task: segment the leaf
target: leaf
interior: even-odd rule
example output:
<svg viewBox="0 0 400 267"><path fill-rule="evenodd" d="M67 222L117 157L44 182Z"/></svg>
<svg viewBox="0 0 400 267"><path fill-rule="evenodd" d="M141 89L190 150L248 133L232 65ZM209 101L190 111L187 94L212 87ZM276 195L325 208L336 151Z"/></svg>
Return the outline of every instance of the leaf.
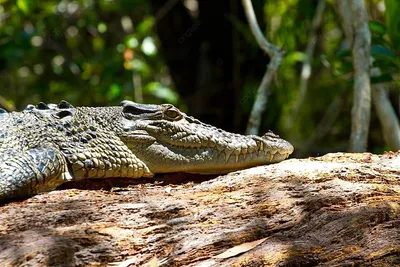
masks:
<svg viewBox="0 0 400 267"><path fill-rule="evenodd" d="M138 39L133 35L129 35L125 37L125 41L124 41L126 46L129 48L134 48L138 47L139 43Z"/></svg>
<svg viewBox="0 0 400 267"><path fill-rule="evenodd" d="M115 99L121 95L121 88L118 84L114 83L112 83L107 93L107 98L108 100L112 100Z"/></svg>
<svg viewBox="0 0 400 267"><path fill-rule="evenodd" d="M382 36L386 33L386 29L385 25L380 22L376 21L369 21L369 26L372 32L376 33L381 36Z"/></svg>
<svg viewBox="0 0 400 267"><path fill-rule="evenodd" d="M104 40L100 37L96 37L92 39L93 50L97 52L101 52L99 51L103 50L104 46Z"/></svg>
<svg viewBox="0 0 400 267"><path fill-rule="evenodd" d="M254 248L265 241L268 238L265 238L258 240L241 244L231 248L220 254L213 257L214 258L220 259L224 259L229 258L248 251Z"/></svg>
<svg viewBox="0 0 400 267"><path fill-rule="evenodd" d="M145 91L155 96L160 99L166 100L168 102L172 104L177 104L179 95L170 88L165 86L158 82L150 82L150 83L146 85L144 91Z"/></svg>
<svg viewBox="0 0 400 267"><path fill-rule="evenodd" d="M351 57L352 54L351 49L341 49L343 50L339 50L337 53L337 56L340 57Z"/></svg>
<svg viewBox="0 0 400 267"><path fill-rule="evenodd" d="M333 70L335 74L335 75L339 76L351 73L352 71L353 73L353 66L351 62L348 62L344 61L342 62L336 62L333 66Z"/></svg>
<svg viewBox="0 0 400 267"><path fill-rule="evenodd" d="M284 59L286 63L293 64L298 62L302 62L305 61L307 57L306 53L298 51L294 51L296 52L290 52L286 55Z"/></svg>
<svg viewBox="0 0 400 267"><path fill-rule="evenodd" d="M144 19L143 20L137 27L137 31L141 34L145 34L147 35L151 30L155 23L155 21L154 17L148 17Z"/></svg>
<svg viewBox="0 0 400 267"><path fill-rule="evenodd" d="M391 74L389 73L385 73L379 76L373 77L371 77L371 83L373 84L382 83L386 82L393 81L393 78Z"/></svg>
<svg viewBox="0 0 400 267"><path fill-rule="evenodd" d="M393 59L396 60L397 56L395 52L393 52L390 48L380 45L372 45L371 48L371 55L374 57L387 58L393 60Z"/></svg>
<svg viewBox="0 0 400 267"><path fill-rule="evenodd" d="M400 1L396 0L385 0L386 12L386 22L388 33L395 47L399 48L400 40L400 31L399 33L400 25L400 16L398 15L400 12Z"/></svg>
<svg viewBox="0 0 400 267"><path fill-rule="evenodd" d="M30 11L32 7L32 0L17 0L17 6L22 12L26 14L30 13Z"/></svg>

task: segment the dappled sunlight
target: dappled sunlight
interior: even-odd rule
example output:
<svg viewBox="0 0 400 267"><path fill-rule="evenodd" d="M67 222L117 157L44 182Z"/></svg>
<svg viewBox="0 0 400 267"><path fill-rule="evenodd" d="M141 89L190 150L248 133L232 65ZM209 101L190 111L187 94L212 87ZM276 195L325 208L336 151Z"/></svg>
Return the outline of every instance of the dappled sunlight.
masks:
<svg viewBox="0 0 400 267"><path fill-rule="evenodd" d="M180 0L101 1L85 0L36 1L28 0L4 1L0 2L0 266L344 266L400 266L400 125L399 121L400 25L400 0L320 0L316 1L286 0L242 0L220 1Z"/></svg>

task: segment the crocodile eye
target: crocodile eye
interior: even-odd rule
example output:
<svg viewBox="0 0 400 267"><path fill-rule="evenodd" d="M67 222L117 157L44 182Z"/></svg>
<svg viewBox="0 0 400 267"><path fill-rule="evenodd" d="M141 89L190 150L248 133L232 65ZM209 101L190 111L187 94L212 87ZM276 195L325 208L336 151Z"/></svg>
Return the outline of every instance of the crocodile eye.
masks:
<svg viewBox="0 0 400 267"><path fill-rule="evenodd" d="M165 114L166 116L172 119L177 119L181 117L181 113L179 112L180 111L174 108L172 108L167 110L166 109Z"/></svg>

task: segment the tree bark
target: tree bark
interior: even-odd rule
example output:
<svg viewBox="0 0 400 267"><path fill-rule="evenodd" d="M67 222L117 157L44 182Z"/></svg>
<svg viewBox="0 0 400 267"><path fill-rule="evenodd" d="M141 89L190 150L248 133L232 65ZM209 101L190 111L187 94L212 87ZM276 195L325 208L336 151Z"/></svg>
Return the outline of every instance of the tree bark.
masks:
<svg viewBox="0 0 400 267"><path fill-rule="evenodd" d="M343 1L337 0L335 3L336 10L341 18L341 22L345 33L346 39L353 44L353 62L356 71L355 76L355 85L354 101L358 102L353 105L353 115L357 114L358 119L353 116L353 122L352 137L350 143L350 150L355 151L365 151L368 134L362 138L354 136L356 132L368 132L370 112L369 103L372 96L373 102L379 119L382 126L383 137L391 150L396 150L400 149L400 128L398 119L385 91L383 84L377 84L371 90L369 82L369 76L366 72L369 68L369 62L370 54L369 50L370 38L370 33L365 21L367 17L364 4L359 2L358 11L353 8L353 12L358 12L359 17L352 25L351 11L348 7L354 4L355 1L347 0ZM373 75L380 75L380 70L376 68L370 72ZM356 45L365 47L357 50ZM362 143L364 148L360 150L361 146L361 139L363 139ZM357 36L359 37L358 44L356 44ZM357 72L356 68L361 75L357 76ZM372 95L369 96L369 89ZM356 37L352 34L356 32ZM357 127L358 131L353 131ZM368 50L364 48L368 46Z"/></svg>
<svg viewBox="0 0 400 267"><path fill-rule="evenodd" d="M144 266L228 266L337 266L395 266L400 263L400 153L387 153L383 155L336 153L317 158L287 160L278 164L258 167L231 173L199 184L187 181L197 176L188 177L176 174L156 178L156 182L136 184L121 187L121 181L113 179L108 180L114 187L110 190L65 189L36 196L22 202L13 202L0 207L0 266ZM101 181L82 181L81 187L92 189ZM187 182L176 181L179 177ZM101 187L107 188L106 181Z"/></svg>
<svg viewBox="0 0 400 267"><path fill-rule="evenodd" d="M294 122L297 119L298 113L302 106L308 90L308 82L311 76L312 72L312 68L311 64L315 48L316 45L321 36L317 36L317 31L321 24L326 4L325 0L319 0L318 3L313 20L312 19L311 27L307 44L305 52L305 60L303 61L300 79L299 88L299 94L295 104L293 108L293 112L288 120L288 129L292 128Z"/></svg>
<svg viewBox="0 0 400 267"><path fill-rule="evenodd" d="M388 97L384 84L378 84L372 87L372 97L375 109L377 113L380 122L382 126L382 130L384 138L387 144L391 150L395 151L400 149L400 127L396 113Z"/></svg>
<svg viewBox="0 0 400 267"><path fill-rule="evenodd" d="M370 120L371 104L370 66L370 51L371 35L368 24L368 16L364 0L351 0L352 21L354 36L352 46L352 50L354 73L354 93L352 113L352 123L349 147L349 151L356 152L363 152L367 150L368 137Z"/></svg>
<svg viewBox="0 0 400 267"><path fill-rule="evenodd" d="M352 24L351 15L352 17L351 10L351 0L335 0L334 4L336 11L336 12L340 18L341 25L343 29L346 38L349 42L351 45L353 42L354 34L354 30Z"/></svg>

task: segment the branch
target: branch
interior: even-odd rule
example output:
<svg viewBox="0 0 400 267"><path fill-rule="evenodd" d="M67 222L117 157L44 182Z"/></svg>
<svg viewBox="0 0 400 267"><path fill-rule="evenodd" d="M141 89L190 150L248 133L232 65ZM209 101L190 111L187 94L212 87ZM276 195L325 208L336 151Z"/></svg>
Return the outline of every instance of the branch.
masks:
<svg viewBox="0 0 400 267"><path fill-rule="evenodd" d="M371 35L368 26L368 16L364 1L358 0L336 0L336 5L347 40L351 43L353 60L354 76L354 92L352 114L352 123L349 150L353 152L359 152L366 151L367 146L371 107L371 102L370 67L370 49Z"/></svg>
<svg viewBox="0 0 400 267"><path fill-rule="evenodd" d="M142 82L140 74L137 71L133 70L132 73L132 80L134 91L134 97L135 101L139 103L143 103L143 97Z"/></svg>
<svg viewBox="0 0 400 267"><path fill-rule="evenodd" d="M395 151L400 149L400 128L397 116L389 100L384 88L384 84L378 84L373 86L372 91L372 99L379 119L382 126L383 135L387 144L388 144L390 149ZM345 1L337 0L335 3L336 10L341 18L342 25L346 38L351 44L354 38L353 34L354 30L351 21L351 11L348 7L351 3ZM371 71L371 75L379 75L381 70L376 69Z"/></svg>
<svg viewBox="0 0 400 267"><path fill-rule="evenodd" d="M276 74L277 70L278 69L282 59L282 55L272 56L270 63L267 68L267 70L263 77L262 81L258 89L256 99L253 105L247 126L246 134L250 134L257 135L258 133L261 122L262 114L266 108L268 97L270 93L270 88L273 78Z"/></svg>
<svg viewBox="0 0 400 267"><path fill-rule="evenodd" d="M242 0L242 3L244 7L246 16L249 23L250 28L257 42L261 49L267 53L271 57L277 53L279 53L281 50L266 39L259 26L255 15L251 0Z"/></svg>
<svg viewBox="0 0 400 267"><path fill-rule="evenodd" d="M351 4L350 0L336 0L334 3L335 8L338 15L339 15L342 27L345 34L346 39L351 43L349 44L353 43L353 29L351 21L351 12L350 8Z"/></svg>
<svg viewBox="0 0 400 267"><path fill-rule="evenodd" d="M352 0L351 8L352 12L354 36L352 47L354 74L354 93L352 113L352 123L349 150L353 152L362 152L367 150L367 146L369 127L370 122L371 102L370 69L370 52L371 34L368 25L368 16L364 1L360 0Z"/></svg>
<svg viewBox="0 0 400 267"><path fill-rule="evenodd" d="M273 77L275 76L283 57L284 53L281 49L274 45L269 42L264 36L258 24L251 1L252 0L241 0L244 7L246 16L249 23L250 28L260 48L270 56L271 60L266 72L258 89L256 99L254 103L248 123L246 131L247 134L258 134L259 128L260 127L262 114L266 108L267 99L268 97Z"/></svg>
<svg viewBox="0 0 400 267"><path fill-rule="evenodd" d="M314 17L312 23L307 45L306 50L306 56L302 66L301 76L300 80L299 91L299 95L288 123L289 128L292 128L293 123L296 119L301 106L302 106L305 97L307 93L308 86L308 82L312 72L311 64L311 60L314 52L316 43L317 43L318 37L316 33L321 24L322 18L326 5L326 0L319 0Z"/></svg>
<svg viewBox="0 0 400 267"><path fill-rule="evenodd" d="M168 14L169 12L180 0L169 0L161 7L155 15L155 21L158 22ZM158 23L154 23L155 26Z"/></svg>
<svg viewBox="0 0 400 267"><path fill-rule="evenodd" d="M374 105L376 111L381 124L384 138L389 147L392 151L396 151L400 149L400 128L396 113L393 108L389 100L383 84L378 84L373 86L372 91L372 97Z"/></svg>

